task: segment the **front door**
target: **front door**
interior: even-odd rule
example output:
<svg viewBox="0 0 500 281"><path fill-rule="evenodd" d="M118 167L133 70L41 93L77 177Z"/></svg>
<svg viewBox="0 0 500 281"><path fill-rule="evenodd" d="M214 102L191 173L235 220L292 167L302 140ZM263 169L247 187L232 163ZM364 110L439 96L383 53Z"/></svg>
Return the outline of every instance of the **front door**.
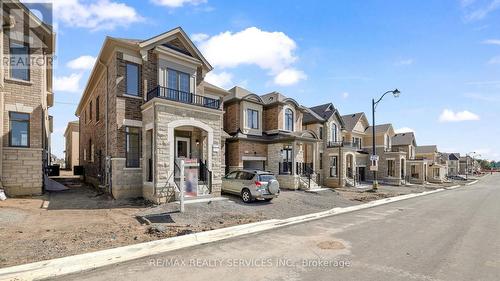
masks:
<svg viewBox="0 0 500 281"><path fill-rule="evenodd" d="M365 175L365 167L360 167L358 169L359 179L362 183L363 182L366 180Z"/></svg>
<svg viewBox="0 0 500 281"><path fill-rule="evenodd" d="M176 158L190 158L190 138L176 137L176 142L175 140L176 146L176 150L175 148L176 154Z"/></svg>

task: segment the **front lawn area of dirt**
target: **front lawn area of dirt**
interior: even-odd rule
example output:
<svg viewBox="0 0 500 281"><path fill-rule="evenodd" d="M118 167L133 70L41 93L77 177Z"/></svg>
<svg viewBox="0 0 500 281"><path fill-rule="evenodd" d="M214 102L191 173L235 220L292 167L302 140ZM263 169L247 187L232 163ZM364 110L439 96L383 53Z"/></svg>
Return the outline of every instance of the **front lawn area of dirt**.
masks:
<svg viewBox="0 0 500 281"><path fill-rule="evenodd" d="M182 235L271 219L283 219L327 210L337 207L345 207L383 198L428 190L436 187L424 187L420 186L402 187L383 186L375 193L360 189L348 188L320 191L316 193L283 190L279 197L270 202L256 201L245 205L238 196L223 195L222 200L216 200L186 204L184 213L179 213L179 204L174 202L157 206L153 206L141 199L127 200L114 200L107 195L80 183L79 181L70 181L63 182L71 189L64 191L48 193L42 196L26 198L10 198L0 202L0 268L10 266L73 255Z"/></svg>

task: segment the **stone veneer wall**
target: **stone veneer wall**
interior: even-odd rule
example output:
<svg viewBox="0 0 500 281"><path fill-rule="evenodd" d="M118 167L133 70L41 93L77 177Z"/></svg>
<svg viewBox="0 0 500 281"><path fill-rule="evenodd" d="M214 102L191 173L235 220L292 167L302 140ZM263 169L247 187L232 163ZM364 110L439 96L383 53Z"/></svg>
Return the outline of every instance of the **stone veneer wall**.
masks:
<svg viewBox="0 0 500 281"><path fill-rule="evenodd" d="M3 162L2 183L8 196L33 195L38 195L42 193L43 178L42 167L42 149L28 148L10 148L4 147L2 158Z"/></svg>
<svg viewBox="0 0 500 281"><path fill-rule="evenodd" d="M142 197L143 193L142 186L143 188L142 167L138 168L126 168L125 165L126 159L122 158L114 158L112 161L112 194L115 199Z"/></svg>
<svg viewBox="0 0 500 281"><path fill-rule="evenodd" d="M155 183L157 188L160 189L164 187L170 175L170 163L172 155L170 155L170 146L174 145L174 140L170 139L168 129L171 122L183 120L187 121L194 126L196 122L200 122L210 127L213 131L213 147L218 147L218 149L212 149L211 169L213 173L212 188L212 195L216 196L220 196L221 192L221 180L224 173L221 167L221 158L222 154L221 135L223 119L223 112L215 110L207 109L191 105L184 105L164 100L154 100L155 109L156 114L155 118L156 128L155 140L156 144L155 150L156 160Z"/></svg>

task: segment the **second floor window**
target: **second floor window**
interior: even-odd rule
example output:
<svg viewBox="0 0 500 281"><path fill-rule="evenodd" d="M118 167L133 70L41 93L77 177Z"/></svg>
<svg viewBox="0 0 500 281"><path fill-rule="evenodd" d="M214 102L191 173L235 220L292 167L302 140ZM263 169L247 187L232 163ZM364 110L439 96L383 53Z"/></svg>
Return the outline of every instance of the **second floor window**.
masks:
<svg viewBox="0 0 500 281"><path fill-rule="evenodd" d="M11 63L10 74L11 78L25 81L29 81L30 79L29 56L30 58L29 51L29 46L22 43L18 43L11 41L10 46Z"/></svg>
<svg viewBox="0 0 500 281"><path fill-rule="evenodd" d="M319 127L319 139L323 139L323 127Z"/></svg>
<svg viewBox="0 0 500 281"><path fill-rule="evenodd" d="M139 96L139 67L137 64L131 63L127 63L126 66L126 94L129 95L135 96Z"/></svg>
<svg viewBox="0 0 500 281"><path fill-rule="evenodd" d="M10 124L10 131L9 142L10 146L15 147L29 147L29 135L30 119L30 115L26 113L9 112Z"/></svg>
<svg viewBox="0 0 500 281"><path fill-rule="evenodd" d="M168 96L169 98L186 102L189 102L190 96L190 78L189 74L175 70L171 69L167 69L167 80Z"/></svg>
<svg viewBox="0 0 500 281"><path fill-rule="evenodd" d="M96 113L96 122L98 122L100 118L100 114L99 110L100 112L99 103L99 95L96 99L96 100L95 104L96 103L95 107Z"/></svg>
<svg viewBox="0 0 500 281"><path fill-rule="evenodd" d="M285 130L289 131L293 131L294 125L294 119L293 112L291 109L287 108L285 111Z"/></svg>
<svg viewBox="0 0 500 281"><path fill-rule="evenodd" d="M352 140L353 146L359 149L361 149L361 138L353 137Z"/></svg>
<svg viewBox="0 0 500 281"><path fill-rule="evenodd" d="M90 101L89 108L89 119L91 123L92 121L93 115L92 110L93 112L93 105L92 101Z"/></svg>
<svg viewBox="0 0 500 281"><path fill-rule="evenodd" d="M251 109L247 109L247 127L251 129L258 129L259 127L259 112L256 110Z"/></svg>
<svg viewBox="0 0 500 281"><path fill-rule="evenodd" d="M331 130L331 141L333 142L337 142L338 138L337 133L337 125L334 123L332 123Z"/></svg>

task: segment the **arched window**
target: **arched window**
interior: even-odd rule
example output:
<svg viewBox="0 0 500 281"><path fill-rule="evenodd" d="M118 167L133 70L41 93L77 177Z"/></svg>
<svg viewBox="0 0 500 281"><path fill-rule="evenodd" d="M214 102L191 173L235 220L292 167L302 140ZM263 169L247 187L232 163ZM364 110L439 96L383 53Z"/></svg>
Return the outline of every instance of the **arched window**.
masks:
<svg viewBox="0 0 500 281"><path fill-rule="evenodd" d="M285 130L290 131L294 131L294 116L293 111L289 108L288 107L285 111Z"/></svg>
<svg viewBox="0 0 500 281"><path fill-rule="evenodd" d="M331 128L331 141L333 142L337 142L338 140L337 129L337 125L334 123L332 123Z"/></svg>

